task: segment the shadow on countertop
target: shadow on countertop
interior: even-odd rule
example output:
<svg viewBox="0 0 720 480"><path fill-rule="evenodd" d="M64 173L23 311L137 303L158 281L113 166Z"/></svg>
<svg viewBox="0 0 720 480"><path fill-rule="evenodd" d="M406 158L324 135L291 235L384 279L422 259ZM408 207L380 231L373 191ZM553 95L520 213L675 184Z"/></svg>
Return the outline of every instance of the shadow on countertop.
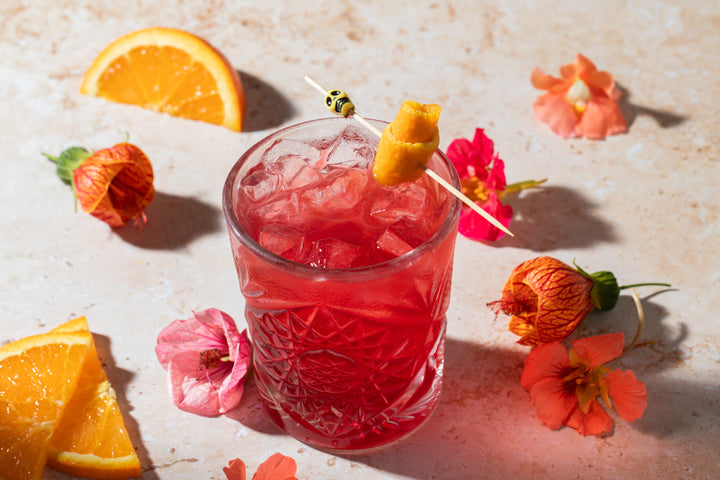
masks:
<svg viewBox="0 0 720 480"><path fill-rule="evenodd" d="M259 78L242 71L238 71L245 94L246 110L242 128L242 132L251 132L276 128L294 116L296 112L290 100L273 86Z"/></svg>
<svg viewBox="0 0 720 480"><path fill-rule="evenodd" d="M114 229L115 233L125 241L138 247L148 249L162 249L173 250L186 246L199 237L215 233L223 228L223 218L220 209L194 198L164 193L156 192L155 198L145 211L149 224L138 227L131 222L122 227Z"/></svg>
<svg viewBox="0 0 720 480"><path fill-rule="evenodd" d="M600 206L592 202L578 191L562 186L545 184L538 188L529 190L520 195L513 195L505 202L513 207L514 215L510 227L515 237L505 236L494 242L487 243L496 247L511 247L524 248L537 252L573 248L588 248L598 244L611 243L617 240L613 225L599 214Z"/></svg>
<svg viewBox="0 0 720 480"><path fill-rule="evenodd" d="M618 106L622 114L626 121L628 127L632 126L638 116L649 116L653 118L661 128L672 128L685 122L687 117L671 112L651 108L635 104L630 101L631 96L631 92L625 87L616 82L615 86L622 94L618 101Z"/></svg>

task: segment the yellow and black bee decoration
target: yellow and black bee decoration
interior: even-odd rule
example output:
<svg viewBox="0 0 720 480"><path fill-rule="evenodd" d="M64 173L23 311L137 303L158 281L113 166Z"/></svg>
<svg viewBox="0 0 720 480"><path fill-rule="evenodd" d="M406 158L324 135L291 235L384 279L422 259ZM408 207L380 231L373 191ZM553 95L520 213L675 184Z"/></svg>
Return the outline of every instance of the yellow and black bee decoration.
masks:
<svg viewBox="0 0 720 480"><path fill-rule="evenodd" d="M350 100L347 94L341 90L332 90L327 92L325 99L327 107L329 110L339 115L346 117L354 113L355 106Z"/></svg>

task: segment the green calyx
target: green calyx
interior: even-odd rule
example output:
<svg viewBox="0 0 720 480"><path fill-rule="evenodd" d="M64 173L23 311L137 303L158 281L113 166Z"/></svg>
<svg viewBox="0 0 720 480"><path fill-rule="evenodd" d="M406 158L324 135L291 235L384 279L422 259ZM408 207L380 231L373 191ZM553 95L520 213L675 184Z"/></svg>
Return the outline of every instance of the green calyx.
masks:
<svg viewBox="0 0 720 480"><path fill-rule="evenodd" d="M575 265L579 273L593 281L594 285L590 293L590 297L593 304L596 308L602 311L612 310L615 306L619 298L621 289L613 273L608 271L601 271L590 274L586 272L576 264Z"/></svg>
<svg viewBox="0 0 720 480"><path fill-rule="evenodd" d="M65 184L72 185L73 179L73 171L77 168L88 158L93 154L93 153L82 147L70 147L62 152L59 156L55 157L45 153L42 154L56 164L56 174Z"/></svg>

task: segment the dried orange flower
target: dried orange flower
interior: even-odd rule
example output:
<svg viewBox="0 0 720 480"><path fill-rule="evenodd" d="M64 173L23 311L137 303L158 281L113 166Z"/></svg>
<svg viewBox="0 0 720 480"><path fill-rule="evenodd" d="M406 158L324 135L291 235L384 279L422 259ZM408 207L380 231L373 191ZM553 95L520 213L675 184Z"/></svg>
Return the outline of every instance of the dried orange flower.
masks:
<svg viewBox="0 0 720 480"><path fill-rule="evenodd" d="M648 283L620 286L612 272L602 271L590 274L579 268L574 268L552 257L538 257L522 263L513 270L503 289L502 299L487 304L497 312L501 311L512 316L508 329L521 337L517 342L523 345L533 345L564 340L575 330L588 313L594 309L603 310L611 310L616 304L621 290L642 285L655 285L670 286L662 283Z"/></svg>
<svg viewBox="0 0 720 480"><path fill-rule="evenodd" d="M256 472L252 478L254 480L297 480L295 476L297 468L296 462L293 458L285 456L279 453L275 453L259 466ZM228 467L224 467L223 470L228 480L246 480L246 467L244 463L241 459L235 459L230 461Z"/></svg>
<svg viewBox="0 0 720 480"><path fill-rule="evenodd" d="M96 151L92 153L81 147L71 147L56 157L45 155L57 164L57 175L66 183L72 185L75 195L83 210L114 227L125 225L130 220L147 222L143 211L153 200L155 193L153 182L154 178L152 166L148 158L137 146L127 143L121 143L112 147Z"/></svg>
<svg viewBox="0 0 720 480"><path fill-rule="evenodd" d="M608 72L598 70L592 62L579 53L574 63L562 66L560 70L561 78L553 77L536 68L532 73L531 80L533 87L548 91L537 98L534 104L534 113L538 119L548 124L553 131L563 137L583 137L591 139L604 139L606 136L625 132L628 128L616 102L621 93L615 87L614 77Z"/></svg>

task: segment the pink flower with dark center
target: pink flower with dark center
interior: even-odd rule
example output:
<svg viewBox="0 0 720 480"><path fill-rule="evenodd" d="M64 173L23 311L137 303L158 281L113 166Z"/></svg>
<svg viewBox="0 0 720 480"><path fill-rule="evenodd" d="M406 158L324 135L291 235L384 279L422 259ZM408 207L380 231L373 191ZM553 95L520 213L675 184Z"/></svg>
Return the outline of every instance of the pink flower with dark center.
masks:
<svg viewBox="0 0 720 480"><path fill-rule="evenodd" d="M169 387L174 404L182 410L205 416L213 416L226 413L238 404L242 396L244 379L250 365L251 346L246 331L239 333L234 321L228 314L214 308L195 313L190 319L174 321L160 333L157 340L156 353L161 364L168 372Z"/></svg>
<svg viewBox="0 0 720 480"><path fill-rule="evenodd" d="M494 150L493 141L486 136L483 129L477 128L472 142L466 139L456 139L447 148L446 155L453 164L460 175L463 193L507 228L513 215L512 207L504 205L500 201L502 194L506 187L506 181L504 169L504 162ZM459 233L469 238L477 240L496 240L504 235L502 231L488 222L471 209L463 206L459 222Z"/></svg>

